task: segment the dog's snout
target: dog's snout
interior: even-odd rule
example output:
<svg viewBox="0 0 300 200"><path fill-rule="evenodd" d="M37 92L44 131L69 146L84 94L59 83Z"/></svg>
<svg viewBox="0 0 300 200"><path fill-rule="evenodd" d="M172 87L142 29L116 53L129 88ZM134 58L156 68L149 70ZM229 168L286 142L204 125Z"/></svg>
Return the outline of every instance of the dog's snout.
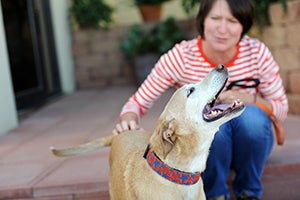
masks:
<svg viewBox="0 0 300 200"><path fill-rule="evenodd" d="M222 64L218 64L220 65L217 65L216 70L220 72L224 70L225 68L226 67Z"/></svg>

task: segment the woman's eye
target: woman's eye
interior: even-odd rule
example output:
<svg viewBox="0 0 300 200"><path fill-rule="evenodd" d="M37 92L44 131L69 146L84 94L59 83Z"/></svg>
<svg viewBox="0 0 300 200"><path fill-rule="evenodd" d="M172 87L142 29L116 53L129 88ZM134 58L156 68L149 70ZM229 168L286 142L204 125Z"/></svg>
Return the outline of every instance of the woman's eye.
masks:
<svg viewBox="0 0 300 200"><path fill-rule="evenodd" d="M228 20L227 21L231 23L239 23L238 19L234 17L230 17L226 19Z"/></svg>
<svg viewBox="0 0 300 200"><path fill-rule="evenodd" d="M188 97L194 92L195 88L194 87L190 87L192 88L188 89L187 93L187 97Z"/></svg>
<svg viewBox="0 0 300 200"><path fill-rule="evenodd" d="M219 20L221 18L214 16L212 16L211 19L214 20Z"/></svg>
<svg viewBox="0 0 300 200"><path fill-rule="evenodd" d="M229 22L234 23L239 23L239 21L234 19L230 19L232 20L229 20Z"/></svg>

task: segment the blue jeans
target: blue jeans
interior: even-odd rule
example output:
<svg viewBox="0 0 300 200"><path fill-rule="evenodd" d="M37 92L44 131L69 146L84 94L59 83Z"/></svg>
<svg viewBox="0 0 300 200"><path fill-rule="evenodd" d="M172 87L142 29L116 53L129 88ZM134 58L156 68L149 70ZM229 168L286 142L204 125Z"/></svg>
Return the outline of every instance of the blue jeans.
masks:
<svg viewBox="0 0 300 200"><path fill-rule="evenodd" d="M244 192L251 196L261 197L263 188L261 181L261 177L267 159L272 149L274 141L271 125L271 122L266 113L256 106L252 105L247 105L245 111L239 116L222 125L216 134L211 147L206 169L203 174L204 189L207 197L216 197L224 194L229 200L229 189L226 182L230 169L234 170L236 175L233 184L233 189L236 196L240 196Z"/></svg>

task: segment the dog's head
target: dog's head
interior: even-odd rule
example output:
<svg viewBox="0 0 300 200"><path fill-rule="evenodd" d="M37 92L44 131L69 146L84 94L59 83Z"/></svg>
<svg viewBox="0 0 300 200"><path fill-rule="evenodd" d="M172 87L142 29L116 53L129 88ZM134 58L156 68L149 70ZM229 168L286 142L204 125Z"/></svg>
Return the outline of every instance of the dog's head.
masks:
<svg viewBox="0 0 300 200"><path fill-rule="evenodd" d="M233 118L239 116L244 109L244 105L238 100L236 100L230 104L217 104L217 98L225 86L229 76L226 67L222 65L219 65L211 71L201 82L185 85L176 91L171 98L165 108L160 117L156 128L155 133L161 137L161 145L163 145L163 156L166 157L167 155L177 143L185 143L187 142L191 144L180 144L179 146L183 147L184 146L188 148L197 148L198 143L208 142L210 147L210 145L215 133L218 131L219 126ZM189 139L184 139L185 137L189 137Z"/></svg>
<svg viewBox="0 0 300 200"><path fill-rule="evenodd" d="M202 125L201 127L205 128L207 126L219 127L220 125L241 114L243 110L244 106L238 99L230 104L221 104L217 99L220 93L221 93L225 86L229 77L228 71L224 65L219 65L211 71L202 81L194 84L185 85L176 91L171 98L166 106L162 116L167 116L176 119L186 121L187 125L196 125L196 127L200 127L197 125Z"/></svg>

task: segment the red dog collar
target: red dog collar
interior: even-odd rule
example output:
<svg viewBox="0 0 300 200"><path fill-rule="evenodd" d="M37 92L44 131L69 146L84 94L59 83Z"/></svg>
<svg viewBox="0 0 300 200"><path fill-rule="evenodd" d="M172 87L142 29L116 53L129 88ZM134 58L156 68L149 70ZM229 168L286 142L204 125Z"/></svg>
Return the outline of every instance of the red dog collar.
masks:
<svg viewBox="0 0 300 200"><path fill-rule="evenodd" d="M199 180L201 176L200 172L190 173L192 172L184 172L177 169L171 167L161 161L151 148L149 144L144 154L144 157L147 161L150 167L158 174L168 180L174 183L185 185L191 185L196 184Z"/></svg>

